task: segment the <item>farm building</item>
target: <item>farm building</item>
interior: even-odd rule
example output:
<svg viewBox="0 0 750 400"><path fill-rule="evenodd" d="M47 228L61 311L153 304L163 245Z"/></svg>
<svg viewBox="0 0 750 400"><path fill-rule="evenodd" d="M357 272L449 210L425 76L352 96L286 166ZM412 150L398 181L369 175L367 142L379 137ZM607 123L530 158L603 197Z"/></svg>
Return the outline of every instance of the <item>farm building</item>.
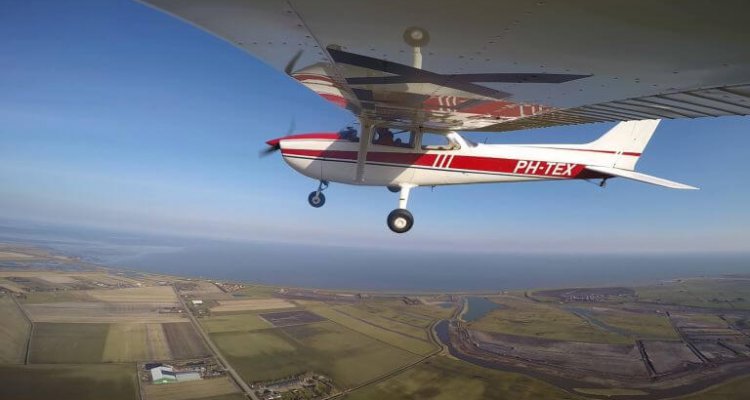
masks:
<svg viewBox="0 0 750 400"><path fill-rule="evenodd" d="M166 365L155 367L150 369L151 376L153 384L162 384L180 382L199 380L202 379L198 372L176 372L173 367Z"/></svg>

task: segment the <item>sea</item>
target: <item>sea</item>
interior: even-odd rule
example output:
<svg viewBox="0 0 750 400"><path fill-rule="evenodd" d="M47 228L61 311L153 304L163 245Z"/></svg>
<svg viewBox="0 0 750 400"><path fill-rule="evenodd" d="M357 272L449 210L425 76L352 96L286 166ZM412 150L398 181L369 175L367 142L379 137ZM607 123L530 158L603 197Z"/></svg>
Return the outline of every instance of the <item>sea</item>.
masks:
<svg viewBox="0 0 750 400"><path fill-rule="evenodd" d="M89 262L141 271L220 280L233 280L277 286L372 291L411 292L491 292L522 289L612 285L636 285L687 277L716 277L726 275L750 275L750 253L632 254L536 254L490 253L342 247L305 244L227 241L114 232L98 229L0 221L0 243L29 244L48 248L61 253L78 256Z"/></svg>

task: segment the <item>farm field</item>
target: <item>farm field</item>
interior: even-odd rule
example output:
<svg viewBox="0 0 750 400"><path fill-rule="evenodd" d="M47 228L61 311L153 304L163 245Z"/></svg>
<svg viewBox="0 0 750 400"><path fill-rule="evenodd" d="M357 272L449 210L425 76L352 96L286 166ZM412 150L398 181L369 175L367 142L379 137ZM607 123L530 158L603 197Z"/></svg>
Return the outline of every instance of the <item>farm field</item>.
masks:
<svg viewBox="0 0 750 400"><path fill-rule="evenodd" d="M192 280L187 282L183 281L178 283L179 290L182 295L186 295L192 298L207 300L229 300L233 298L230 294L224 292L214 284L208 281L198 280Z"/></svg>
<svg viewBox="0 0 750 400"><path fill-rule="evenodd" d="M142 387L145 395L144 400L194 400L210 398L215 398L219 396L229 396L229 398L236 397L240 399L244 398L228 377L216 378L162 385L146 384Z"/></svg>
<svg viewBox="0 0 750 400"><path fill-rule="evenodd" d="M404 335L427 341L429 340L427 329L434 320L429 317L412 314L399 314L387 308L383 307L372 306L369 304L363 304L354 306L338 306L333 308L350 316L361 319L388 330L394 331Z"/></svg>
<svg viewBox="0 0 750 400"><path fill-rule="evenodd" d="M232 292L232 296L236 298L268 298L275 294L279 292L279 288L275 287L258 285L250 285L238 291Z"/></svg>
<svg viewBox="0 0 750 400"><path fill-rule="evenodd" d="M750 309L750 280L715 278L717 279L688 279L656 285L637 287L636 291L639 301L667 304L676 304L688 306L712 308L719 308Z"/></svg>
<svg viewBox="0 0 750 400"><path fill-rule="evenodd" d="M171 350L172 346L165 332L165 327L161 324L118 323L109 325L108 333L102 358L102 362L127 362L149 360L162 360L175 358Z"/></svg>
<svg viewBox="0 0 750 400"><path fill-rule="evenodd" d="M68 322L105 323L132 322L142 323L181 322L187 321L185 316L175 312L169 313L160 312L161 310L180 306L171 288L163 287L145 287L135 288L104 290L90 290L29 293L23 303L24 307L34 322L49 322L64 323Z"/></svg>
<svg viewBox="0 0 750 400"><path fill-rule="evenodd" d="M173 359L180 359L193 358L207 356L210 354L203 341L191 323L185 322L178 323L164 323L162 325Z"/></svg>
<svg viewBox="0 0 750 400"><path fill-rule="evenodd" d="M386 343L417 355L425 355L435 350L436 346L429 342L380 328L371 324L341 313L330 307L316 307L310 309L314 312L330 320L362 334Z"/></svg>
<svg viewBox="0 0 750 400"><path fill-rule="evenodd" d="M163 305L151 303L113 303L93 301L91 302L50 302L38 304L25 304L24 307L34 322L65 323L107 323L130 322L148 323L177 322L187 321L186 317L177 313L160 313L159 308Z"/></svg>
<svg viewBox="0 0 750 400"><path fill-rule="evenodd" d="M248 311L281 309L297 307L296 305L286 300L271 298L269 299L255 299L233 300L218 300L218 306L211 307L211 311L216 313L227 312Z"/></svg>
<svg viewBox="0 0 750 400"><path fill-rule="evenodd" d="M584 399L566 392L542 381L523 375L505 372L479 367L440 356L432 358L389 379L353 392L345 398L349 400L360 400L379 399L400 400L423 399L443 400L506 399L530 400L541 399Z"/></svg>
<svg viewBox="0 0 750 400"><path fill-rule="evenodd" d="M649 339L678 340L679 336L672 326L668 318L664 315L659 315L655 313L643 313L631 312L609 308L592 307L591 310L592 317L606 325L622 331L628 335L633 337Z"/></svg>
<svg viewBox="0 0 750 400"><path fill-rule="evenodd" d="M492 301L505 306L500 309L493 310L478 320L468 323L470 329L514 335L528 336L551 339L599 343L618 344L632 343L633 339L625 336L606 331L595 326L578 316L557 307L547 304L539 303L513 296L491 297Z"/></svg>
<svg viewBox="0 0 750 400"><path fill-rule="evenodd" d="M307 325L242 332L227 332L211 334L213 340L228 360L248 382L260 381L279 378L312 370L332 377L338 386L350 387L374 378L417 359L416 355L389 345L332 322L321 322Z"/></svg>
<svg viewBox="0 0 750 400"><path fill-rule="evenodd" d="M134 366L125 364L104 364L102 365L24 365L14 366L0 365L0 399L27 400L54 399L98 400L104 399L111 400L138 400L137 385Z"/></svg>
<svg viewBox="0 0 750 400"><path fill-rule="evenodd" d="M5 278L0 278L0 289L3 289L10 292L15 292L19 293L24 291L23 287L14 282L10 281Z"/></svg>
<svg viewBox="0 0 750 400"><path fill-rule="evenodd" d="M30 331L30 325L23 315L21 311L10 297L0 297L0 364L22 364L25 359L26 342Z"/></svg>
<svg viewBox="0 0 750 400"><path fill-rule="evenodd" d="M251 313L215 315L202 318L199 321L203 328L209 333L213 333L237 331L247 331L271 328L271 324L260 318L257 314Z"/></svg>
<svg viewBox="0 0 750 400"><path fill-rule="evenodd" d="M47 323L35 323L33 335L31 339L30 362L34 364L77 363L101 363L109 328L108 324L69 324Z"/></svg>
<svg viewBox="0 0 750 400"><path fill-rule="evenodd" d="M97 290L87 291L90 296L97 300L106 302L121 303L135 302L138 303L151 303L177 305L178 301L172 288L163 286L151 287L131 288L107 290Z"/></svg>

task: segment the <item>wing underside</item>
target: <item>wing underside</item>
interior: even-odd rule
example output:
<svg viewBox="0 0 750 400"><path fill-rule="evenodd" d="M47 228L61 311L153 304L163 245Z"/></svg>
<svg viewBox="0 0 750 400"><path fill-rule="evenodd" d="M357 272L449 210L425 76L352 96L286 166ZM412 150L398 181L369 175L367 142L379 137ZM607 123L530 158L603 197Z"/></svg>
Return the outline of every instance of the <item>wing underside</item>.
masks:
<svg viewBox="0 0 750 400"><path fill-rule="evenodd" d="M331 102L375 124L397 127L420 127L433 130L469 130L502 131L593 122L662 118L686 118L750 114L750 27L745 20L750 11L749 1L729 0L717 4L699 0L624 0L494 1L470 5L460 2L426 0L365 2L342 0L143 0L150 4L219 36L279 69ZM404 34L417 26L430 40L420 45L420 62L416 63L414 47Z"/></svg>

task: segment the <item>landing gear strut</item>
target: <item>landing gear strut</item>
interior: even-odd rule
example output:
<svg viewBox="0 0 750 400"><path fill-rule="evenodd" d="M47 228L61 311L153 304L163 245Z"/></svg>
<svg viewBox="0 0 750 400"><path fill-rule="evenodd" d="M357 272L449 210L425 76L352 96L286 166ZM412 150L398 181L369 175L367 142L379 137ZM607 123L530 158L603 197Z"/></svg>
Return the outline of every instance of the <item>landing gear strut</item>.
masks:
<svg viewBox="0 0 750 400"><path fill-rule="evenodd" d="M406 209L410 190L413 187L409 185L400 185L399 208L392 211L387 218L387 225L394 233L404 233L410 230L414 223L414 219L411 213Z"/></svg>
<svg viewBox="0 0 750 400"><path fill-rule="evenodd" d="M329 186L329 182L324 180L320 180L319 186L317 190L310 193L308 197L308 201L311 206L315 208L321 208L325 203L325 197L322 192Z"/></svg>

